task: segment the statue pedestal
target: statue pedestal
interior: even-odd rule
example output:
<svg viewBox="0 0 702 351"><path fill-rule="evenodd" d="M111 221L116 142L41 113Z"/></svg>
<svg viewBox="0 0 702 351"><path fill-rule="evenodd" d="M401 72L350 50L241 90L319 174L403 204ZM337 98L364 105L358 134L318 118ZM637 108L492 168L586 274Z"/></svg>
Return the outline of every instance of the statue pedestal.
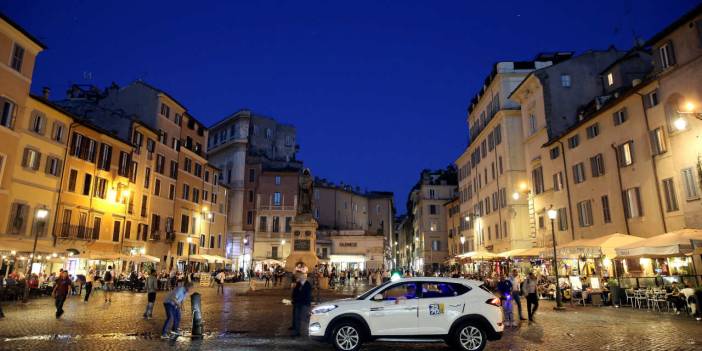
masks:
<svg viewBox="0 0 702 351"><path fill-rule="evenodd" d="M291 226L292 234L291 253L286 259L285 270L289 272L295 272L298 265L303 265L307 272L311 270L317 265L318 261L316 253L316 232L318 225L312 216L308 214L302 214L295 217Z"/></svg>

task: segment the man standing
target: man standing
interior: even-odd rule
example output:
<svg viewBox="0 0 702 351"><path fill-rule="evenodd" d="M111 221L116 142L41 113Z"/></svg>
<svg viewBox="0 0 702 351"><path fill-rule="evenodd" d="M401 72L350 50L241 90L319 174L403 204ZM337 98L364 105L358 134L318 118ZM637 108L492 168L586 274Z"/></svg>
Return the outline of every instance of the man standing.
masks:
<svg viewBox="0 0 702 351"><path fill-rule="evenodd" d="M114 275L112 271L112 266L108 266L103 278L104 281L103 284L105 296L105 302L111 302L112 292L114 289Z"/></svg>
<svg viewBox="0 0 702 351"><path fill-rule="evenodd" d="M309 308L311 304L311 284L308 282L304 273L298 272L296 275L296 283L292 292L293 316L293 324L292 328L293 332L292 336L297 337L301 335L301 328L309 312Z"/></svg>
<svg viewBox="0 0 702 351"><path fill-rule="evenodd" d="M95 279L95 271L92 269L90 269L86 277L85 276L86 282L85 284L86 292L84 299L84 302L87 303L88 301L93 288L93 283Z"/></svg>
<svg viewBox="0 0 702 351"><path fill-rule="evenodd" d="M526 294L527 303L528 317L529 321L534 322L534 315L538 307L537 284L537 280L533 272L530 272L527 279L524 283L524 291Z"/></svg>
<svg viewBox="0 0 702 351"><path fill-rule="evenodd" d="M215 278L217 285L217 294L221 293L224 294L223 284L224 284L226 277L224 270L220 270L218 274L215 277Z"/></svg>
<svg viewBox="0 0 702 351"><path fill-rule="evenodd" d="M183 303L192 285L191 281L186 281L182 286L178 286L167 294L164 300L164 306L167 318L162 329L161 339L166 339L170 338L168 333L169 325L172 321L171 335L176 336L180 335L179 332L179 327L181 315L181 310L183 306Z"/></svg>
<svg viewBox="0 0 702 351"><path fill-rule="evenodd" d="M500 277L500 280L497 285L497 290L499 293L501 298L501 302L504 318L504 322L505 326L517 326L513 321L513 315L511 297L511 293L513 289L511 281L507 279L503 273Z"/></svg>
<svg viewBox="0 0 702 351"><path fill-rule="evenodd" d="M147 306L145 311L143 315L144 319L151 319L153 312L153 307L155 303L158 286L156 275L156 270L152 268L149 275L146 279L145 284L145 289L147 293Z"/></svg>
<svg viewBox="0 0 702 351"><path fill-rule="evenodd" d="M55 299L56 315L55 313L57 319L61 317L64 313L63 306L69 292L71 288L71 282L66 271L62 271L60 274L58 279L56 279L52 295Z"/></svg>
<svg viewBox="0 0 702 351"><path fill-rule="evenodd" d="M513 269L512 274L510 278L510 282L512 283L512 298L517 307L518 311L518 315L520 320L527 320L523 317L521 303L521 285L522 281L520 277L517 269Z"/></svg>

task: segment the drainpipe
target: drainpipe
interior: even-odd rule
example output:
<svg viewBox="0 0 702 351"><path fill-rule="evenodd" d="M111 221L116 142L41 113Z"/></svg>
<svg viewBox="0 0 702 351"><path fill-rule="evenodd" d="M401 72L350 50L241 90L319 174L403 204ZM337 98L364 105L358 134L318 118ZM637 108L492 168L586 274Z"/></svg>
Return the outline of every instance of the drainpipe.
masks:
<svg viewBox="0 0 702 351"><path fill-rule="evenodd" d="M656 155L651 154L651 158L652 164L652 169L654 177L656 188L657 199L658 203L659 211L663 228L663 233L668 233L666 220L664 212L661 194L660 188L660 184L657 169L657 162ZM651 131L650 126L649 119L646 106L645 107L644 95L637 92L635 94L641 98L641 104L644 114L644 118L647 132L649 136L649 145L652 151L652 142L650 136Z"/></svg>
<svg viewBox="0 0 702 351"><path fill-rule="evenodd" d="M626 234L630 235L629 220L626 213L626 208L624 200L622 180L621 174L621 170L619 164L619 156L616 144L610 144L614 152L617 165L616 169L617 169L619 192L621 199L622 205L622 209L625 220Z"/></svg>
<svg viewBox="0 0 702 351"><path fill-rule="evenodd" d="M55 247L57 243L56 227L56 223L58 219L59 211L60 204L63 186L64 178L67 162L67 158L69 153L70 145L71 134L73 127L76 123L72 122L69 126L67 137L67 144L66 149L64 153L63 166L61 170L61 174L59 186L59 190L57 195L57 199L54 214L54 221L52 226L53 246Z"/></svg>
<svg viewBox="0 0 702 351"><path fill-rule="evenodd" d="M573 220L572 208L571 203L571 195L569 183L568 171L566 162L565 147L562 141L558 139L562 152L562 163L564 172L566 189L568 204L568 211L570 222L570 227L572 238L575 241L575 224Z"/></svg>

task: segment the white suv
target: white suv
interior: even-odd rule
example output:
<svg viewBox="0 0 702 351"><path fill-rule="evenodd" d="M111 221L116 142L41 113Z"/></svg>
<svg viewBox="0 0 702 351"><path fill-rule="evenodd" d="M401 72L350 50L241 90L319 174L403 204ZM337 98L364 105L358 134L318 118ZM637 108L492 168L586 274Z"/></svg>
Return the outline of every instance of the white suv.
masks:
<svg viewBox="0 0 702 351"><path fill-rule="evenodd" d="M499 300L478 281L461 279L447 278L417 277L389 281L353 299L337 300L317 306L312 310L309 327L310 338L320 341L330 342L340 351L357 351L365 341L444 341L460 350L477 351L484 349L487 341L500 339L503 331L503 318Z"/></svg>

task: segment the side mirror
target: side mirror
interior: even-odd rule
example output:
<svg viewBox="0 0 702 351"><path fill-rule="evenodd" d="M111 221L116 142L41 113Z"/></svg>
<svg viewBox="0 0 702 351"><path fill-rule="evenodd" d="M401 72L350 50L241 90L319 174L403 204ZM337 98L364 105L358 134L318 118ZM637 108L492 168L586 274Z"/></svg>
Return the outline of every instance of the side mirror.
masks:
<svg viewBox="0 0 702 351"><path fill-rule="evenodd" d="M384 299L383 295L379 293L379 294L374 295L372 299L374 301L382 301Z"/></svg>

